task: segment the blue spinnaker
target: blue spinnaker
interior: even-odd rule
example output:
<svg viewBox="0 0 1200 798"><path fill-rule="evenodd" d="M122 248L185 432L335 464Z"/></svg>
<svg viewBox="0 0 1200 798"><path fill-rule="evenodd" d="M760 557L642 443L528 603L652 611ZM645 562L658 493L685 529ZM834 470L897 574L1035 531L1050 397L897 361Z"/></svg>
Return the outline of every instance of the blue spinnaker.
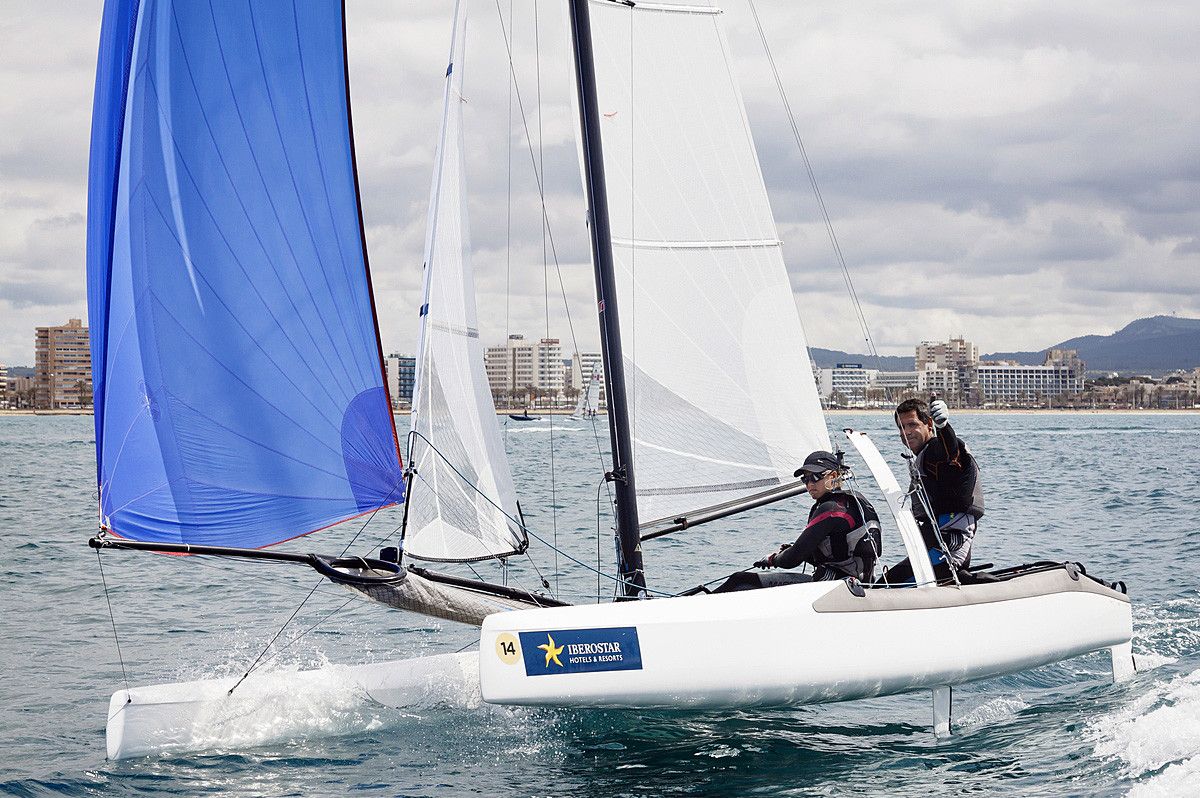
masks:
<svg viewBox="0 0 1200 798"><path fill-rule="evenodd" d="M150 541L257 547L282 541L403 500L403 479L372 304L352 148L342 4L336 0L230 0L221 3L107 0L102 28L92 134L87 253L101 525L122 537Z"/></svg>

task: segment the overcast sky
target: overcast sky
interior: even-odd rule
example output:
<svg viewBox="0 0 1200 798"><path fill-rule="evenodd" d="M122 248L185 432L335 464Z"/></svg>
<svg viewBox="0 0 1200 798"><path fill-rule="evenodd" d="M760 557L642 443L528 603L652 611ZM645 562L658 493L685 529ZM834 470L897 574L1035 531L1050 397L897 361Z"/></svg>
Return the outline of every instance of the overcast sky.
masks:
<svg viewBox="0 0 1200 798"><path fill-rule="evenodd" d="M963 333L984 351L1038 349L1078 334L1111 332L1138 317L1160 314L1200 317L1200 11L1194 0L1175 2L793 2L758 0L757 7L876 344L883 354L911 354L914 342ZM0 364L32 364L33 328L86 316L84 265L87 154L101 2L3 2L0 16ZM347 0L356 142L373 275L385 349L412 352L415 340L425 214L453 3ZM541 234L528 146L518 114L508 135L509 84L496 0L468 0L471 11L465 81L469 188L482 333L488 344L511 332L568 337L554 266L547 322ZM812 345L863 351L862 337L745 0L728 0L725 20L804 325ZM518 83L536 145L540 128L552 232L580 344L593 349L596 339L583 203L575 155L561 2L540 2L541 122L538 115L533 0L514 0Z"/></svg>

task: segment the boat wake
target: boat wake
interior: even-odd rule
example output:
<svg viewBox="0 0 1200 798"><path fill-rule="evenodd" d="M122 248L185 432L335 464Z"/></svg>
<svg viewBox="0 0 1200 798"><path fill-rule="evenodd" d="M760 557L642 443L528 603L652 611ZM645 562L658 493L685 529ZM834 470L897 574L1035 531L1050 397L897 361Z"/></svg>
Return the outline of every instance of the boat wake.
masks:
<svg viewBox="0 0 1200 798"><path fill-rule="evenodd" d="M1028 709L1030 705L1018 695L999 697L988 701L968 712L955 720L955 727L966 728L977 726L990 726L1002 720L1014 717L1024 710Z"/></svg>
<svg viewBox="0 0 1200 798"><path fill-rule="evenodd" d="M1134 780L1145 779L1131 790L1129 795L1142 798L1188 794L1200 778L1200 669L1151 687L1128 705L1094 722L1089 729L1096 739L1095 748L1097 755L1118 763L1123 776Z"/></svg>

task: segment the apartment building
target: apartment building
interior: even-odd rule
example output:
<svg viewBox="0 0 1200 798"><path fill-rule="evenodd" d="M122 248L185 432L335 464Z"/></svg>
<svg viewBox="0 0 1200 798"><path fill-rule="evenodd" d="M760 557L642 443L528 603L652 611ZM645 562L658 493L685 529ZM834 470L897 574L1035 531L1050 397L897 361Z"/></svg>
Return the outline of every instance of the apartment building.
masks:
<svg viewBox="0 0 1200 798"><path fill-rule="evenodd" d="M527 341L523 335L512 334L504 345L488 347L485 351L485 366L490 388L495 396L513 396L535 390L540 393L556 396L562 392L564 384L564 367L560 340L556 338L545 338L535 342Z"/></svg>
<svg viewBox="0 0 1200 798"><path fill-rule="evenodd" d="M385 358L389 395L395 407L410 406L412 400L415 380L416 362L415 356L392 354Z"/></svg>
<svg viewBox="0 0 1200 798"><path fill-rule="evenodd" d="M70 319L66 325L51 327L37 327L35 335L35 360L34 367L35 407L42 409L82 408L92 403L92 379L88 328L83 326L81 319Z"/></svg>

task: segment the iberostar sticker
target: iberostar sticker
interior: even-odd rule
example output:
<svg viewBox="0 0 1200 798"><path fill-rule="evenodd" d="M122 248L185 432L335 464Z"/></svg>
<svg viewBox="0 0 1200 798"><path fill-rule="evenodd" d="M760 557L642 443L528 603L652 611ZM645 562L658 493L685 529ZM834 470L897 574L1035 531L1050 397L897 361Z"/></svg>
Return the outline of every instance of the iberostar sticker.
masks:
<svg viewBox="0 0 1200 798"><path fill-rule="evenodd" d="M563 650L564 646L556 646L552 636L547 633L548 643L538 646L537 648L546 652L545 667L548 667L552 661L560 667L563 667L563 663L560 661L559 656Z"/></svg>

